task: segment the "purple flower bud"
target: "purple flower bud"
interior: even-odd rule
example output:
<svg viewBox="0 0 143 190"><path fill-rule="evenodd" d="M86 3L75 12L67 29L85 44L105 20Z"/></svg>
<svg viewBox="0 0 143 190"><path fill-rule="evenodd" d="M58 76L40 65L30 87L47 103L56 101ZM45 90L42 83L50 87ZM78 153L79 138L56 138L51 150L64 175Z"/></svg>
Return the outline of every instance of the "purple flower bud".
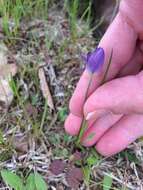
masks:
<svg viewBox="0 0 143 190"><path fill-rule="evenodd" d="M86 64L86 68L93 74L94 72L99 71L102 66L104 63L105 56L104 49L99 47L99 48L96 49L92 52L90 52L86 55L82 55L82 58Z"/></svg>

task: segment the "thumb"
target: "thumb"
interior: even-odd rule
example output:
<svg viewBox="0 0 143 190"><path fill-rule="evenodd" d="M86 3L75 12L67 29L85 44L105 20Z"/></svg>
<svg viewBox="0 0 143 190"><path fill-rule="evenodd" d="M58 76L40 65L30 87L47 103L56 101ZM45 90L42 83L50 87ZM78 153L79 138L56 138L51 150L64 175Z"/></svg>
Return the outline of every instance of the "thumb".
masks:
<svg viewBox="0 0 143 190"><path fill-rule="evenodd" d="M112 81L106 83L97 89L87 100L84 106L84 110L85 118L88 120L92 118L94 118L95 119L108 113L119 114L127 114L134 113L143 114L143 71L137 75L133 76L129 76L112 80Z"/></svg>

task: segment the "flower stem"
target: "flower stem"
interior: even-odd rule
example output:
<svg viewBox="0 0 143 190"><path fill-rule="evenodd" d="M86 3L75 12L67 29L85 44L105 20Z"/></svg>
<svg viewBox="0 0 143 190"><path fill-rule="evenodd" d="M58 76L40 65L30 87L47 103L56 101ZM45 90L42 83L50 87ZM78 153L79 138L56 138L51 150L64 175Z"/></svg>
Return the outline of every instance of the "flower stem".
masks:
<svg viewBox="0 0 143 190"><path fill-rule="evenodd" d="M87 128L87 122L84 117L82 120L81 126L77 139L76 145L79 147L80 143L84 133ZM102 80L101 81L101 85L104 84L107 78L107 77L109 70L109 69L111 65L113 54L113 50L112 48L111 52L107 66L107 68L105 72ZM89 90L90 87L92 82L93 77L93 73L92 75L91 73L89 81L85 94L84 102L85 102L88 96Z"/></svg>
<svg viewBox="0 0 143 190"><path fill-rule="evenodd" d="M81 126L77 140L77 143L75 144L79 145L81 141L81 139L87 127L87 123L84 117L81 124ZM89 90L90 87L92 82L93 77L93 73L92 75L91 73L88 85L86 91L84 101L85 102L88 96Z"/></svg>

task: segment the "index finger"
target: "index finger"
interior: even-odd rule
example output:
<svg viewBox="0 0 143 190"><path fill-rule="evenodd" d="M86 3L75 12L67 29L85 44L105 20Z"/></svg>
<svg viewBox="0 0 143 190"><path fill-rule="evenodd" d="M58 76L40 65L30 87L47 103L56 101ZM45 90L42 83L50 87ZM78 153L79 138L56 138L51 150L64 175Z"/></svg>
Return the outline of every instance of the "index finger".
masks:
<svg viewBox="0 0 143 190"><path fill-rule="evenodd" d="M99 86L103 76L104 71L105 72L109 58L111 54L112 49L113 49L113 53L112 62L110 69L108 73L108 77L105 79L108 80L114 78L119 71L120 71L122 67L128 63L131 58L136 46L137 35L134 29L127 23L125 19L120 12L118 14L109 28L103 37L98 46L103 48L105 52L105 63L103 68L103 72L94 74L92 82L89 89L89 93L88 96ZM80 79L78 83L71 99L70 102L69 106L71 113L79 117L82 117L83 113L83 108L85 95L86 91L89 81L90 77L90 73L86 70L85 70Z"/></svg>

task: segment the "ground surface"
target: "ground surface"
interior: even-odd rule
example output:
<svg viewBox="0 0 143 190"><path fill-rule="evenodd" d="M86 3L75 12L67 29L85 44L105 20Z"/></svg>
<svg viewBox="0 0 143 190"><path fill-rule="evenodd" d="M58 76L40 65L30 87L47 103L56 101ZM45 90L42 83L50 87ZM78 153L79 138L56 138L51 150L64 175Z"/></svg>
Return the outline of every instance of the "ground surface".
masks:
<svg viewBox="0 0 143 190"><path fill-rule="evenodd" d="M65 134L63 126L66 117L68 113L68 102L76 84L83 70L83 66L80 59L81 52L87 52L95 47L101 37L92 38L92 32L91 28L87 28L87 22L78 18L74 19L74 13L71 17L72 22L69 22L69 18L66 7L64 8L63 2L59 1L59 3L53 3L48 10L48 14L41 13L38 5L39 14L34 10L33 15L25 16L20 20L17 31L13 34L11 32L15 26L15 21L9 19L8 26L8 33L3 28L3 20L5 17L0 18L1 23L0 34L1 41L8 49L7 59L9 64L16 64L18 68L17 74L12 79L14 90L14 98L9 108L3 106L0 113L0 165L1 169L6 169L17 173L24 180L30 172L37 172L42 175L48 185L48 189L55 189L59 190L66 189L72 189L73 182L70 183L67 178L67 174L71 168L81 168L80 171L84 171L85 176L78 181L80 185L77 189L92 189L96 190L103 189L125 190L130 189L137 190L141 190L143 185L143 144L142 140L133 144L125 151L111 158L103 158L96 153L94 149L90 149L76 150L75 139ZM47 86L49 86L55 110L51 109L45 99L41 90L39 75L39 69L43 70L46 77ZM56 175L51 172L51 167L62 167L63 162L66 166ZM0 189L9 189L1 178L0 185ZM50 166L54 160L59 160L58 166ZM112 177L112 187L103 187L111 182L105 182L105 180L110 181ZM73 157L77 157L75 154L80 154L78 159L73 163ZM97 33L100 34L99 30Z"/></svg>

